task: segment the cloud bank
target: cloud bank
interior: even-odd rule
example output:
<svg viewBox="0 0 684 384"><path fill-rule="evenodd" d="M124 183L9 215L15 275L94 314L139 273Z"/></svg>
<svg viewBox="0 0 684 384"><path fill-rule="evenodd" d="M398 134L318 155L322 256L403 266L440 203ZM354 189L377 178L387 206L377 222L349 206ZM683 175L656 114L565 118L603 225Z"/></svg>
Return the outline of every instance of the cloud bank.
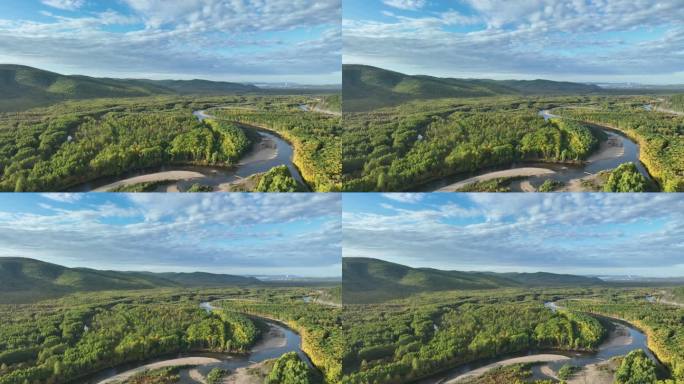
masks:
<svg viewBox="0 0 684 384"><path fill-rule="evenodd" d="M295 81L315 83L339 83L341 55L341 34L340 30L341 8L340 0L268 0L124 0L117 2L94 0L44 0L47 9L34 8L34 17L0 18L0 62L22 64L72 74L118 77L176 78L206 78L216 80L251 81Z"/></svg>
<svg viewBox="0 0 684 384"><path fill-rule="evenodd" d="M679 0L523 0L517 1L495 0L465 0L457 2L432 2L422 8L396 6L415 2L396 1L393 7L380 7L366 17L352 17L344 19L344 62L375 65L405 72L457 77L518 78L543 78L580 81L634 81L648 83L684 83L684 8ZM415 11L394 13L397 8Z"/></svg>
<svg viewBox="0 0 684 384"><path fill-rule="evenodd" d="M681 256L684 250L684 221L680 213L684 207L684 198L677 195L653 194L556 194L552 195L492 194L469 194L459 197L441 194L432 194L419 203L399 203L395 200L376 201L371 197L356 196L355 207L361 203L357 200L369 199L366 209L345 210L343 218L343 242L344 256L374 257L416 266L463 270L513 271L544 271L587 274L638 274L646 276L684 276L684 263Z"/></svg>
<svg viewBox="0 0 684 384"><path fill-rule="evenodd" d="M107 194L74 199L59 195L49 196L29 194L25 197L7 197L0 208L0 256L17 256L35 258L64 265L105 269L167 271L201 271L241 274L289 274L309 276L339 276L341 251L340 197L336 194L213 194L176 196L155 194ZM13 199L24 199L19 203Z"/></svg>

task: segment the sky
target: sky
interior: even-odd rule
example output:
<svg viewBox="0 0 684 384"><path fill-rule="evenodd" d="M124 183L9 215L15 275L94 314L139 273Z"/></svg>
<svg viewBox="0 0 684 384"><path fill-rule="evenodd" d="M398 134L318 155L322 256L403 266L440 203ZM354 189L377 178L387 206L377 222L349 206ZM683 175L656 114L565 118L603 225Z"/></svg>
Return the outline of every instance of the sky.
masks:
<svg viewBox="0 0 684 384"><path fill-rule="evenodd" d="M343 256L377 258L414 267L428 267L447 270L508 272L535 272L539 271L585 275L637 275L647 277L684 277L684 194L612 194L592 193L540 194L500 194L494 193L452 194L442 193L420 194L343 194Z"/></svg>
<svg viewBox="0 0 684 384"><path fill-rule="evenodd" d="M508 79L543 79L585 82L634 82L646 84L684 84L684 3L680 0L397 0L344 0L343 17L344 63L373 65L409 74L424 74L446 77Z"/></svg>
<svg viewBox="0 0 684 384"><path fill-rule="evenodd" d="M188 272L199 271L243 275L294 275L308 277L341 277L341 199L339 194L240 194L119 194L115 193L67 194L28 194L5 194L0 201L0 257L27 257L70 267L86 267L95 269L164 272Z"/></svg>
<svg viewBox="0 0 684 384"><path fill-rule="evenodd" d="M309 84L339 84L341 80L341 0L1 0L0 5L0 63L22 64L61 73L108 77L167 79L204 79L243 82L295 82Z"/></svg>

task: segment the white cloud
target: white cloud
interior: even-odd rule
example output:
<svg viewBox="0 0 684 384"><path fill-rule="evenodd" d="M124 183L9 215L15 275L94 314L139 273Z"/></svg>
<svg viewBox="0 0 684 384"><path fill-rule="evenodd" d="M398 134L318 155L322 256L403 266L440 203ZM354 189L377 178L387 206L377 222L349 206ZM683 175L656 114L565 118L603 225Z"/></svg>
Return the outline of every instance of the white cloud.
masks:
<svg viewBox="0 0 684 384"><path fill-rule="evenodd" d="M85 4L85 0L41 0L42 3L48 6L60 9L67 10L76 10L80 8Z"/></svg>
<svg viewBox="0 0 684 384"><path fill-rule="evenodd" d="M60 202L67 203L73 203L78 201L82 199L84 195L81 193L45 193L41 195L48 199Z"/></svg>
<svg viewBox="0 0 684 384"><path fill-rule="evenodd" d="M389 6L401 9L408 10L416 10L422 8L426 5L426 0L383 0L383 3Z"/></svg>
<svg viewBox="0 0 684 384"><path fill-rule="evenodd" d="M404 203L416 203L421 201L424 197L424 193L384 193L383 196L388 199Z"/></svg>

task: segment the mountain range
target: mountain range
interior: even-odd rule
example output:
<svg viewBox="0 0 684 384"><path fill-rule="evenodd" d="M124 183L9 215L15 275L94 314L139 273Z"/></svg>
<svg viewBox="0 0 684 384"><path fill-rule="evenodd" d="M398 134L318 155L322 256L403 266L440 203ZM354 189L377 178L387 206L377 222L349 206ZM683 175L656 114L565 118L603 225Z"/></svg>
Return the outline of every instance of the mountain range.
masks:
<svg viewBox="0 0 684 384"><path fill-rule="evenodd" d="M410 75L371 66L352 64L344 64L343 69L343 95L345 112L365 111L386 106L390 106L413 100L419 100L443 98L461 98L512 95L549 95L598 93L603 91L601 87L591 84L568 82L561 82L541 79L533 80L502 80L451 78L443 78L421 75Z"/></svg>
<svg viewBox="0 0 684 384"><path fill-rule="evenodd" d="M84 268L70 268L29 258L2 257L0 261L0 303L21 302L50 297L57 297L77 292L115 290L149 289L156 288L179 287L183 288L228 286L262 284L258 278L200 272L184 273L160 273L116 271L107 271Z"/></svg>
<svg viewBox="0 0 684 384"><path fill-rule="evenodd" d="M0 111L18 111L33 107L53 104L64 100L102 98L131 97L162 95L218 95L240 93L257 92L261 89L253 85L228 82L222 82L203 80L161 80L98 78L78 75L64 75L31 67L11 64L0 64Z"/></svg>
<svg viewBox="0 0 684 384"><path fill-rule="evenodd" d="M600 278L542 272L530 273L504 273L451 271L426 268L414 268L378 259L345 257L343 261L343 296L344 302L357 304L377 302L406 297L417 293L453 290L473 290L507 288L542 287L575 286L592 286L605 284Z"/></svg>

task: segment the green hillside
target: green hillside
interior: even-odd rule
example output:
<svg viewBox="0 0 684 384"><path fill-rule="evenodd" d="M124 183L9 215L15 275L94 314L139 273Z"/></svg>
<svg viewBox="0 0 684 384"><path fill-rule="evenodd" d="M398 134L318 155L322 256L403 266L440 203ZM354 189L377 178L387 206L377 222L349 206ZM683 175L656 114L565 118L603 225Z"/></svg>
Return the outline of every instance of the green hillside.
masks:
<svg viewBox="0 0 684 384"><path fill-rule="evenodd" d="M257 279L228 275L220 275L204 273L159 273L104 271L82 268L69 268L37 260L25 258L9 258L2 257L0 261L0 303L26 302L44 298L57 297L76 292L89 291L145 289L171 287L190 287L252 284L259 283Z"/></svg>
<svg viewBox="0 0 684 384"><path fill-rule="evenodd" d="M260 90L256 86L224 82L215 82L203 80L162 80L158 81L152 80L99 78L76 75L69 76L26 66L7 64L0 64L0 112L7 111L19 111L38 106L45 106L66 100L79 99L133 97L182 94L215 95L242 92L252 92Z"/></svg>
<svg viewBox="0 0 684 384"><path fill-rule="evenodd" d="M452 290L466 290L545 286L590 285L596 285L604 283L599 279L579 276L544 273L502 273L447 271L427 268L414 268L381 260L369 258L354 258L344 257L343 262L343 299L345 303L365 303L378 302L405 297L422 292L430 292Z"/></svg>
<svg viewBox="0 0 684 384"><path fill-rule="evenodd" d="M600 92L601 88L597 86L577 83L551 81L547 80L505 80L442 78L419 75L413 76L370 66L353 65L343 65L343 90L344 110L352 112L369 110L386 106L396 105L407 101L444 98L462 98L507 95L582 94Z"/></svg>

